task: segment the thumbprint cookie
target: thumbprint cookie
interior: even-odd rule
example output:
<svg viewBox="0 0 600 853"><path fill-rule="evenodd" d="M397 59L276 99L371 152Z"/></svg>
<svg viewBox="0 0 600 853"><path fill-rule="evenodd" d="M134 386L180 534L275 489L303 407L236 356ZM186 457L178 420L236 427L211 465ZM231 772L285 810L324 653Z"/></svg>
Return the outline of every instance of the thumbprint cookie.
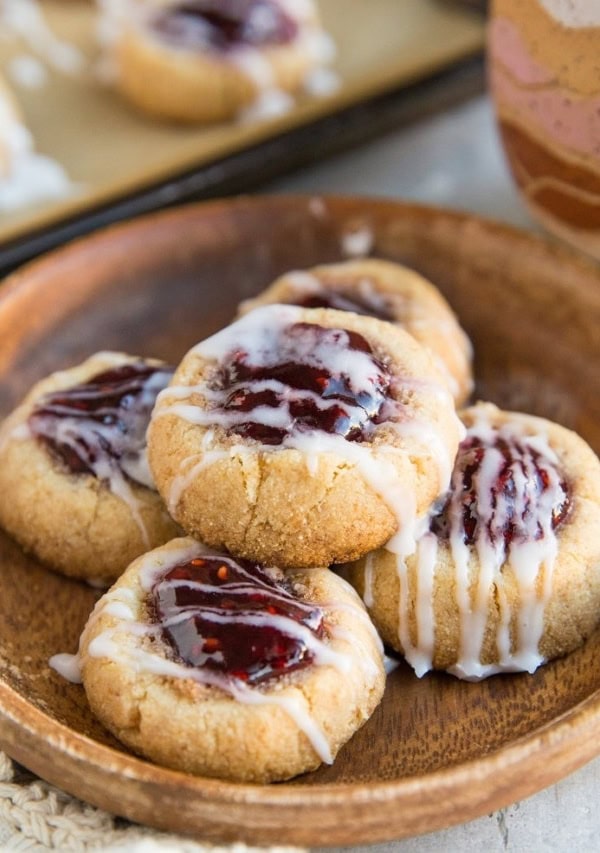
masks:
<svg viewBox="0 0 600 853"><path fill-rule="evenodd" d="M177 121L203 123L229 120L250 109L259 117L286 111L291 105L290 94L300 89L310 73L333 59L333 43L322 30L313 0L181 0L177 2L133 4L117 16L110 49L115 68L115 83L122 94L137 107L152 115Z"/></svg>
<svg viewBox="0 0 600 853"><path fill-rule="evenodd" d="M326 568L285 572L221 554L191 539L177 539L137 559L96 606L83 633L78 657L84 687L93 713L126 745L156 763L187 772L241 782L267 782L286 779L333 761L338 750L369 717L382 697L385 680L382 645L356 592Z"/></svg>
<svg viewBox="0 0 600 853"><path fill-rule="evenodd" d="M430 282L414 271L398 264L378 259L362 259L320 266L304 271L292 271L282 276L255 298L242 303L239 310L242 315L255 308L270 303L294 304L309 308L322 307L348 311L377 318L397 324L408 332L431 352L438 367L446 378L457 405L464 404L472 390L472 347L452 310L438 289Z"/></svg>
<svg viewBox="0 0 600 853"><path fill-rule="evenodd" d="M287 305L272 305L257 309L193 348L183 359L168 389L159 395L148 433L149 460L157 486L174 518L189 535L236 555L285 568L321 566L357 557L393 538L391 546L401 551L410 550L415 520L447 486L462 430L450 393L427 351L406 332L384 321L330 309L308 309Z"/></svg>
<svg viewBox="0 0 600 853"><path fill-rule="evenodd" d="M502 411L490 404L479 404L462 413L468 434L460 445L448 493L434 505L419 536L415 554L404 560L382 548L341 571L359 590L384 641L404 654L420 676L431 668L448 670L459 677L475 680L498 672L533 671L542 663L579 647L600 621L600 542L596 533L600 527L600 462L585 441L573 432L539 417Z"/></svg>
<svg viewBox="0 0 600 853"><path fill-rule="evenodd" d="M37 383L21 405L5 420L0 431L0 525L29 551L61 573L103 585L115 579L136 556L176 535L178 528L169 517L153 483L147 461L145 435L156 396L168 383L174 371L160 362L113 352L100 352L74 368L58 372Z"/></svg>

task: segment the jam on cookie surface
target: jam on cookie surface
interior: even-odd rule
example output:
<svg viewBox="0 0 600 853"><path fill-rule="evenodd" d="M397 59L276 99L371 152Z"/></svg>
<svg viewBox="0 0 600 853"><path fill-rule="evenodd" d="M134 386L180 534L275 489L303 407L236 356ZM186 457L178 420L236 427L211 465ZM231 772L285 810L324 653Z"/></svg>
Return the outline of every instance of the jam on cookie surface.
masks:
<svg viewBox="0 0 600 853"><path fill-rule="evenodd" d="M457 528L465 544L472 546L484 538L498 554L505 557L512 546L539 540L556 529L567 517L571 504L569 487L553 460L543 453L529 437L514 434L505 427L486 435L471 432L460 445L452 478L451 490L438 512L431 517L431 531L442 538L448 538Z"/></svg>
<svg viewBox="0 0 600 853"><path fill-rule="evenodd" d="M289 44L298 34L298 25L275 0L183 0L160 11L152 20L152 29L164 39L187 50L202 50L225 51L241 46L256 48Z"/></svg>
<svg viewBox="0 0 600 853"><path fill-rule="evenodd" d="M214 382L214 388L221 396L220 408L226 413L248 415L229 427L230 432L271 445L279 445L290 433L316 430L339 435L350 441L363 441L369 434L386 401L391 380L389 370L374 354L368 342L358 333L306 323L295 323L280 330L275 345L262 352L234 351L227 357Z"/></svg>
<svg viewBox="0 0 600 853"><path fill-rule="evenodd" d="M307 308L328 308L345 311L349 311L360 315L373 317L390 322L395 321L395 316L381 296L374 294L362 293L354 289L347 292L343 290L324 289L303 295L299 294L289 302Z"/></svg>
<svg viewBox="0 0 600 853"><path fill-rule="evenodd" d="M31 433L45 444L51 454L73 474L88 474L103 479L110 479L110 472L116 465L131 479L147 484L140 458L145 453L146 431L157 395L170 381L173 371L170 367L151 365L141 361L120 365L101 372L86 382L49 393L39 399L27 420Z"/></svg>
<svg viewBox="0 0 600 853"><path fill-rule="evenodd" d="M313 642L324 638L323 611L318 607L303 603L292 594L290 585L274 579L257 564L224 556L201 556L176 565L156 581L151 591L150 609L155 620L160 625L163 637L174 650L175 654L188 666L207 669L252 685L305 668L314 661Z"/></svg>

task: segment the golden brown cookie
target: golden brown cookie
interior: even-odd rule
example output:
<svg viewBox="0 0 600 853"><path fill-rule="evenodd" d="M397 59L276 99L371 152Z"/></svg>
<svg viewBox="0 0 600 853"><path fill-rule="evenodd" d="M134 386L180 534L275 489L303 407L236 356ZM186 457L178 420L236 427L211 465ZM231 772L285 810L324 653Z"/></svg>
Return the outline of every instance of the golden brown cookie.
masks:
<svg viewBox="0 0 600 853"><path fill-rule="evenodd" d="M182 0L161 4L145 3L134 5L128 14L121 13L117 23L117 35L111 49L115 65L116 85L125 97L142 110L155 116L186 122L214 122L232 119L246 109L259 103L256 113L289 109L289 95L300 88L309 72L330 59L331 45L321 28L313 0Z"/></svg>
<svg viewBox="0 0 600 853"><path fill-rule="evenodd" d="M387 322L346 312L281 305L261 307L192 349L183 359L169 388L159 396L148 434L150 464L159 490L176 520L192 536L237 555L286 568L317 566L356 557L394 536L394 546L404 549L413 532L413 521L447 485L462 429L454 410L453 401L429 354L407 333Z"/></svg>
<svg viewBox="0 0 600 853"><path fill-rule="evenodd" d="M218 553L190 539L177 539L137 559L98 603L81 638L80 659L84 686L93 712L123 743L156 763L191 773L244 782L267 782L289 778L332 761L340 748L368 718L382 697L385 679L381 644L358 596L350 586L325 568L282 573Z"/></svg>
<svg viewBox="0 0 600 853"><path fill-rule="evenodd" d="M145 433L156 395L168 383L173 371L161 362L137 358L120 353L102 352L91 357L78 367L55 373L35 385L23 403L6 419L0 430L0 525L28 550L61 573L103 585L117 578L134 557L176 535L178 530L154 487L146 459Z"/></svg>
<svg viewBox="0 0 600 853"><path fill-rule="evenodd" d="M539 664L573 650L585 640L600 621L600 461L580 436L542 418L501 411L491 404L479 404L462 413L468 432L460 447L448 495L433 508L417 544L416 554L404 560L382 549L341 571L358 589L384 641L405 655L420 676L430 668L446 669L463 678L476 679L502 671L534 671Z"/></svg>
<svg viewBox="0 0 600 853"><path fill-rule="evenodd" d="M396 323L432 352L439 370L446 376L457 405L463 404L472 392L473 382L471 366L472 347L450 307L437 288L416 272L396 263L377 259L362 259L333 264L321 265L305 271L295 271L284 274L254 299L247 300L240 305L240 316L264 304L277 303L297 304L306 307L324 307L351 311Z"/></svg>

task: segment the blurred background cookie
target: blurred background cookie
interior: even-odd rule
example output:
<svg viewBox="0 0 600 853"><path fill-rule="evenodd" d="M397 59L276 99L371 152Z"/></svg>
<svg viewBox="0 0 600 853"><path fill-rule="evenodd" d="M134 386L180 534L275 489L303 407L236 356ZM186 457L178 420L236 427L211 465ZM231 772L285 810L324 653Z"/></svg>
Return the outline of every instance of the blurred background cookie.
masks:
<svg viewBox="0 0 600 853"><path fill-rule="evenodd" d="M322 29L313 0L181 0L177 2L132 2L112 12L112 31L109 48L114 64L116 86L125 97L143 111L158 117L186 122L214 122L230 120L250 108L257 114L275 114L288 110L292 103L290 95L301 89L310 72L333 59L333 45Z"/></svg>
<svg viewBox="0 0 600 853"><path fill-rule="evenodd" d="M77 367L55 373L35 385L23 403L4 422L0 431L0 525L27 549L59 572L100 584L113 581L136 556L176 535L178 528L169 517L155 488L147 464L145 434L157 393L167 384L173 372L164 363L111 352L98 353Z"/></svg>

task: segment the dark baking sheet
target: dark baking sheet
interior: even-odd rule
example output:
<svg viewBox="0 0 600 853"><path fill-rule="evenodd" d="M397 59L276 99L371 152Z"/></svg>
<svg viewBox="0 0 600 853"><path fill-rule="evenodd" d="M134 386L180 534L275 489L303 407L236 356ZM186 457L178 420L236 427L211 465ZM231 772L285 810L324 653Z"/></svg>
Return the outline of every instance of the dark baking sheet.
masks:
<svg viewBox="0 0 600 853"><path fill-rule="evenodd" d="M0 274L5 274L23 262L63 243L101 227L143 213L188 201L231 195L258 189L267 181L300 167L360 144L381 134L453 105L485 90L484 62L480 56L465 60L420 82L394 90L294 129L272 137L258 144L195 169L183 171L166 181L158 181L123 199L95 207L46 227L35 229L23 236L0 245Z"/></svg>

